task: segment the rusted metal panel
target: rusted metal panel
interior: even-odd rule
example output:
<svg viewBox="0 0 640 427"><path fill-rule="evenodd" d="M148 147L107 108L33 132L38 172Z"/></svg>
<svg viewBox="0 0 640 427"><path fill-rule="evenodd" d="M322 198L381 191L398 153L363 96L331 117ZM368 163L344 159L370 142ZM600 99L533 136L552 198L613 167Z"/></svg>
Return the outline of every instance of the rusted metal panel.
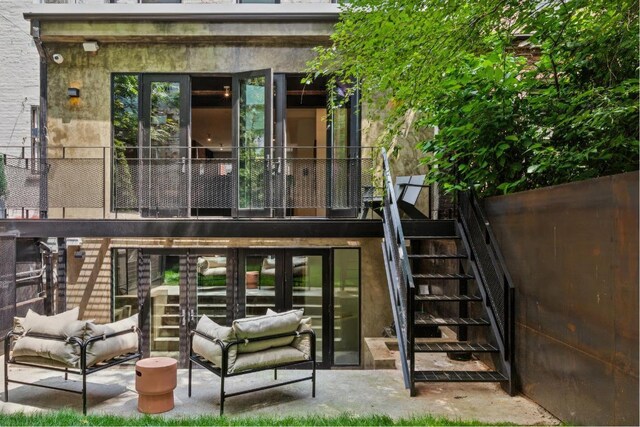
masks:
<svg viewBox="0 0 640 427"><path fill-rule="evenodd" d="M492 198L485 201L485 208L500 244L516 287L517 357L518 373L524 393L565 421L589 424L638 424L638 173L635 172Z"/></svg>

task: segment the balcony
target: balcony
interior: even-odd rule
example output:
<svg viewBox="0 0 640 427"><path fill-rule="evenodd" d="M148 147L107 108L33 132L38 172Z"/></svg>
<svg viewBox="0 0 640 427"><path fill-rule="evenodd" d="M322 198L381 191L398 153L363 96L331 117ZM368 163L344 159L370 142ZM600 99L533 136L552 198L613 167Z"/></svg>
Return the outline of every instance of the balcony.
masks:
<svg viewBox="0 0 640 427"><path fill-rule="evenodd" d="M48 219L104 219L186 218L191 219L228 218L365 218L373 196L371 149L358 147L308 148L283 147L240 149L216 152L199 148L173 148L137 149L116 151L109 147L94 148L82 147L49 148L46 160L41 160L26 150L6 148L0 150L4 153L3 168L8 190L3 200L5 217L15 219L36 219L46 212Z"/></svg>

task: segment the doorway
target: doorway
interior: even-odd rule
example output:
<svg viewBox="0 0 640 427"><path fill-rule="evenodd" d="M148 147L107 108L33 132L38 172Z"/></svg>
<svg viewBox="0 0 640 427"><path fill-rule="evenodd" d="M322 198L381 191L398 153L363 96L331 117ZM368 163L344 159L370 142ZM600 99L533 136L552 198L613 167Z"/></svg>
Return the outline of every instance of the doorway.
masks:
<svg viewBox="0 0 640 427"><path fill-rule="evenodd" d="M143 351L144 355L175 357L183 365L187 361L189 327L195 327L201 316L206 315L218 324L230 326L234 319L264 315L268 309L280 312L292 309L304 309L304 317L310 317L317 337L317 359L321 368L337 365L360 365L359 302L359 253L358 249L301 248L297 249L265 248L248 248L234 249L217 249L170 250L148 249L114 249L113 254L113 292L112 317L116 321L137 313L142 317Z"/></svg>

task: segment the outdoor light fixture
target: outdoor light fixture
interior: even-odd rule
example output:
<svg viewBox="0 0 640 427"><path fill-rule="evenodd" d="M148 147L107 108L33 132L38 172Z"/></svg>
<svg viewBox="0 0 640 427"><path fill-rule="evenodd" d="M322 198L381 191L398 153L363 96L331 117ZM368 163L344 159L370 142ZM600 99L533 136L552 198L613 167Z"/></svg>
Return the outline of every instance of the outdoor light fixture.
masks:
<svg viewBox="0 0 640 427"><path fill-rule="evenodd" d="M208 134L207 138L207 142L211 142L212 141L211 134Z"/></svg>
<svg viewBox="0 0 640 427"><path fill-rule="evenodd" d="M90 52L94 53L98 51L99 47L98 42L94 41L88 41L83 43L83 48L85 52Z"/></svg>
<svg viewBox="0 0 640 427"><path fill-rule="evenodd" d="M78 98L80 95L80 88L70 87L67 90L67 94L69 98Z"/></svg>
<svg viewBox="0 0 640 427"><path fill-rule="evenodd" d="M230 97L231 93L230 88L230 86L226 85L224 87L224 97L226 98Z"/></svg>

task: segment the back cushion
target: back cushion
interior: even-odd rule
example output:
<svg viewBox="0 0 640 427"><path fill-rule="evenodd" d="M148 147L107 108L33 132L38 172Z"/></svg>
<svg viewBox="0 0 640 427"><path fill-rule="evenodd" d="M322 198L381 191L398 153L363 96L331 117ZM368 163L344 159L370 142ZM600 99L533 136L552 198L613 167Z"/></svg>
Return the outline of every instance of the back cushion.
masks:
<svg viewBox="0 0 640 427"><path fill-rule="evenodd" d="M65 330L66 326L70 323L79 319L79 308L75 306L75 308L59 314L51 316L40 315L29 308L26 317L21 321L24 332L33 332L43 334L58 336L66 336L64 335L70 331ZM79 337L82 338L82 333Z"/></svg>
<svg viewBox="0 0 640 427"><path fill-rule="evenodd" d="M134 327L138 326L138 313L128 318L115 322L107 324L96 324L92 322L87 322L86 335L86 339L98 336L103 336L123 331L132 331L128 333L93 342L87 347L87 366L91 366L97 363L128 353L138 352L138 333L133 332Z"/></svg>
<svg viewBox="0 0 640 427"><path fill-rule="evenodd" d="M236 338L232 328L220 325L210 319L204 314L198 323L196 330L212 338L221 340L225 345L230 342L235 340ZM222 367L222 350L219 344L215 343L194 333L192 347L194 352L205 358L220 368ZM236 346L231 346L228 351L227 364L228 372L232 372L236 360L237 350Z"/></svg>
<svg viewBox="0 0 640 427"><path fill-rule="evenodd" d="M303 310L299 309L276 314L240 319L233 322L233 328L238 339L248 339L293 332L297 330L298 326L303 315ZM238 353L250 353L268 349L273 347L286 346L292 343L294 336L291 336L241 344L238 345Z"/></svg>
<svg viewBox="0 0 640 427"><path fill-rule="evenodd" d="M77 308L54 316L42 316L30 310L22 322L24 334L16 340L13 350L12 356L16 358L35 356L60 362L71 367L78 367L80 356L80 345L63 340L70 337L76 337L82 340L85 333L86 321L77 320L79 310ZM61 339L40 338L28 335L30 334L44 334L54 336Z"/></svg>

